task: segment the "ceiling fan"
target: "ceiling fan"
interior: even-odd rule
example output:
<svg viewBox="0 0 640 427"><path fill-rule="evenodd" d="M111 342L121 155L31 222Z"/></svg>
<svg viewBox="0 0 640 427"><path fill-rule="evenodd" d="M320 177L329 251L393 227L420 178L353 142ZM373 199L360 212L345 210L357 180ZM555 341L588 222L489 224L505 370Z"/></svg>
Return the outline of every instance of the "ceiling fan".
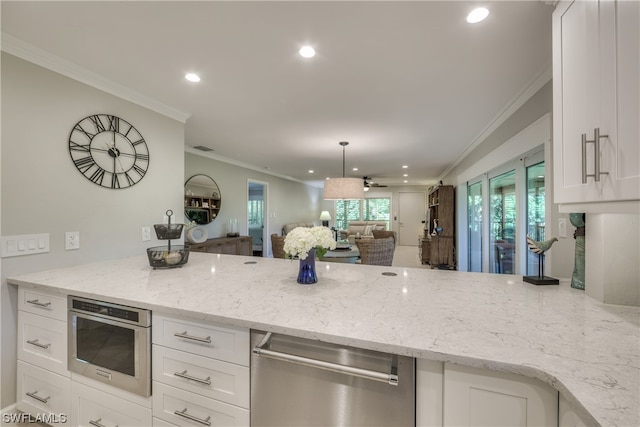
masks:
<svg viewBox="0 0 640 427"><path fill-rule="evenodd" d="M366 189L371 188L380 188L387 187L387 185L385 185L379 184L373 181L372 178L368 177L365 176L364 178L363 176L364 186Z"/></svg>

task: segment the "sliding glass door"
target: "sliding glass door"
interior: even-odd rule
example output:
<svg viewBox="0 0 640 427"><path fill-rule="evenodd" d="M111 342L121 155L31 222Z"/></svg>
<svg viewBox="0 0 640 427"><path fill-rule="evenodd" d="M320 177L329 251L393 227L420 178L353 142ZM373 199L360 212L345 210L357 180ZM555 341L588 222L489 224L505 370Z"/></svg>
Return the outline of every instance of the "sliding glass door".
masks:
<svg viewBox="0 0 640 427"><path fill-rule="evenodd" d="M527 235L531 236L534 240L542 241L546 240L545 225L545 166L544 161L527 167ZM538 256L530 251L527 251L527 275L538 275Z"/></svg>
<svg viewBox="0 0 640 427"><path fill-rule="evenodd" d="M511 170L489 179L490 211L489 223L490 227L489 268L491 273L510 274L515 274L516 246L515 234L516 230L517 203L516 186L516 170Z"/></svg>
<svg viewBox="0 0 640 427"><path fill-rule="evenodd" d="M477 272L482 272L482 210L482 182L480 181L468 185L467 191L468 223L468 271Z"/></svg>

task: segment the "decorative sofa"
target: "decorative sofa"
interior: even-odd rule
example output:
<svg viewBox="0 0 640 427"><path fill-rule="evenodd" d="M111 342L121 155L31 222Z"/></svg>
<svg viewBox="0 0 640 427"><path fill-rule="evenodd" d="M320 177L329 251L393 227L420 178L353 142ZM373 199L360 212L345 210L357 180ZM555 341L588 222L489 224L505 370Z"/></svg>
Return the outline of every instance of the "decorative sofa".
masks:
<svg viewBox="0 0 640 427"><path fill-rule="evenodd" d="M346 230L340 230L341 240L353 240L358 234L362 237L366 237L373 238L372 230L386 230L386 221L350 221Z"/></svg>
<svg viewBox="0 0 640 427"><path fill-rule="evenodd" d="M282 235L284 236L288 234L289 232L298 227L312 227L315 225L312 223L291 223L289 224L284 224L282 228Z"/></svg>

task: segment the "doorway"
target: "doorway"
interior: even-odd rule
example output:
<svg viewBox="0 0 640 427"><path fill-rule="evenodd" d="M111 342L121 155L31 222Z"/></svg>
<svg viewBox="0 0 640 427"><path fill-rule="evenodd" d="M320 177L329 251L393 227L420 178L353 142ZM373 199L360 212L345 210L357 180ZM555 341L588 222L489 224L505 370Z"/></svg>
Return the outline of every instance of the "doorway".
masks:
<svg viewBox="0 0 640 427"><path fill-rule="evenodd" d="M253 241L253 256L257 256L264 257L268 256L269 250L269 237L265 235L269 229L268 224L267 207L268 183L254 180L248 180L247 207L247 228L249 236L251 236Z"/></svg>
<svg viewBox="0 0 640 427"><path fill-rule="evenodd" d="M398 244L404 246L417 246L419 237L422 237L424 233L424 222L426 219L426 196L424 192L399 192L398 219L399 228L398 237Z"/></svg>

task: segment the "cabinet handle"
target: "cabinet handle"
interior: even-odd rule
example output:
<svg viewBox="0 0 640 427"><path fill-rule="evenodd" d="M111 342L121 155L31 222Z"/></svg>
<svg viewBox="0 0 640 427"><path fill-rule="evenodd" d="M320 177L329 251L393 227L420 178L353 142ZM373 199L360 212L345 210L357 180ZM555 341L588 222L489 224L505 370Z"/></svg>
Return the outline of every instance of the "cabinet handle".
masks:
<svg viewBox="0 0 640 427"><path fill-rule="evenodd" d="M26 341L27 343L44 349L48 349L51 345L51 343L47 344L42 344L38 342L38 339L34 339L36 340L28 340Z"/></svg>
<svg viewBox="0 0 640 427"><path fill-rule="evenodd" d="M600 139L608 138L608 135L600 135L600 128L594 128L594 140L586 140L586 134L581 134L582 140L582 183L586 185L587 177L593 177L595 182L600 182L600 175L607 175L610 173L601 171L600 166ZM594 174L587 174L586 143L594 143Z"/></svg>
<svg viewBox="0 0 640 427"><path fill-rule="evenodd" d="M187 374L187 370L182 371L184 372L175 372L174 375L185 379L194 381L203 384L207 385L211 385L210 376L205 379L198 378Z"/></svg>
<svg viewBox="0 0 640 427"><path fill-rule="evenodd" d="M594 147L595 154L594 159L595 165L594 176L594 180L599 183L600 179L600 175L609 175L609 172L602 172L600 169L600 139L604 138L608 138L608 135L600 135L600 129L595 127L594 132L594 141L595 149Z"/></svg>
<svg viewBox="0 0 640 427"><path fill-rule="evenodd" d="M98 420L90 420L89 423L90 424L96 427L106 427L105 425L101 423L101 418L96 419ZM115 425L115 427L118 427L118 425Z"/></svg>
<svg viewBox="0 0 640 427"><path fill-rule="evenodd" d="M51 302L42 303L37 299L33 300L27 300L26 302L30 304L45 308L50 306L51 304Z"/></svg>
<svg viewBox="0 0 640 427"><path fill-rule="evenodd" d="M587 141L586 137L586 133L582 133L584 134L581 134L581 139L582 145L581 143L582 151L582 183L585 184L587 183L587 168L586 147Z"/></svg>
<svg viewBox="0 0 640 427"><path fill-rule="evenodd" d="M37 390L33 392L26 392L26 396L30 397L39 401L46 404L51 397L49 396L45 398L43 398L37 395L38 391Z"/></svg>
<svg viewBox="0 0 640 427"><path fill-rule="evenodd" d="M200 342L209 343L210 345L211 341L210 336L208 336L204 338L188 335L187 331L185 331L181 333L174 333L174 336L181 338L192 340Z"/></svg>
<svg viewBox="0 0 640 427"><path fill-rule="evenodd" d="M209 420L212 418L209 416L205 419L204 420L194 416L187 413L187 408L185 408L185 409L181 411L175 410L173 414L183 417L192 421L197 422L204 425L209 426L212 424Z"/></svg>

